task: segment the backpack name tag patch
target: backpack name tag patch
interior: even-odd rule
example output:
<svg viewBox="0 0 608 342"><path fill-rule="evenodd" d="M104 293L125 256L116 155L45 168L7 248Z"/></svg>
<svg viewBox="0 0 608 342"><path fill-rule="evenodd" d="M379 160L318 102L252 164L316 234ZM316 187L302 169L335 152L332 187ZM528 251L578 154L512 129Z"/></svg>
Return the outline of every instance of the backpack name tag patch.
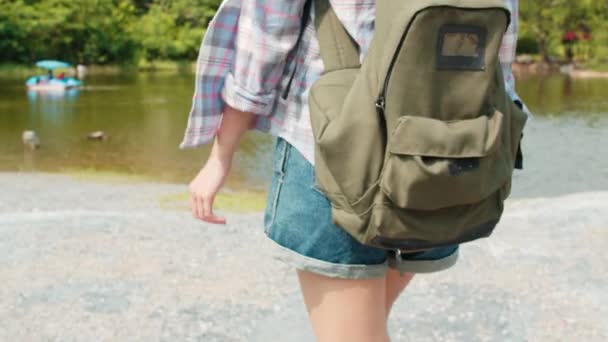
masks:
<svg viewBox="0 0 608 342"><path fill-rule="evenodd" d="M437 69L442 70L477 70L481 71L485 70L485 51L487 31L484 27L479 26L450 24L448 25L443 25L440 29L437 43L436 64Z"/></svg>

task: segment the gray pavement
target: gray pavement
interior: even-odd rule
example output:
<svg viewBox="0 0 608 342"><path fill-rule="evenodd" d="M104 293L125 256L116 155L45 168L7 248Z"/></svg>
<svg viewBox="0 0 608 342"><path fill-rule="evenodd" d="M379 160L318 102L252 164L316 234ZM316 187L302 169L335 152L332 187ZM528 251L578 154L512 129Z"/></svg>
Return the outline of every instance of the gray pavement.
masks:
<svg viewBox="0 0 608 342"><path fill-rule="evenodd" d="M167 209L162 199L185 192L185 186L158 184L129 184L80 181L63 175L0 173L0 341L313 341L293 270L272 258L272 245L264 238L261 213L249 214L226 213L229 223L226 227L212 226L193 220L182 202L183 209ZM460 260L454 268L437 274L417 276L396 305L389 325L393 341L608 341L608 191L579 193L550 198L509 200L505 217L493 237L463 246Z"/></svg>

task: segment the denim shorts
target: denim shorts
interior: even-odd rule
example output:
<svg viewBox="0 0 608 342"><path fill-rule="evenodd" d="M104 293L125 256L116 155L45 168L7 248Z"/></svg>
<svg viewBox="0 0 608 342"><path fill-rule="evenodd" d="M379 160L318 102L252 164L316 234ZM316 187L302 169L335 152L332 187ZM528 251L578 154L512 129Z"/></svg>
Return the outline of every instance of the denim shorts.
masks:
<svg viewBox="0 0 608 342"><path fill-rule="evenodd" d="M330 201L315 187L314 176L314 167L291 145L281 138L277 138L272 179L264 219L265 233L276 248L274 256L298 269L337 278L356 279L383 277L389 267L403 272L414 273L429 273L446 269L454 265L458 257L458 245L448 246L411 254L402 254L402 258L395 258L394 252L361 244L342 229L332 223Z"/></svg>

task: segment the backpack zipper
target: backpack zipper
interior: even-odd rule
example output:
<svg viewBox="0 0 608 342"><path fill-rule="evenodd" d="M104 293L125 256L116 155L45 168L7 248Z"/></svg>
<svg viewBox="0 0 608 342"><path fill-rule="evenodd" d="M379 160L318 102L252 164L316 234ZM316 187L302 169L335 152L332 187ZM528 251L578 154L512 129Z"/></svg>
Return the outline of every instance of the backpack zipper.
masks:
<svg viewBox="0 0 608 342"><path fill-rule="evenodd" d="M386 94L388 86L396 61L404 43L406 37L410 30L411 26L419 14L424 11L433 8L452 8L469 11L475 11L492 9L494 7L482 8L464 8L456 6L433 6L422 9L415 14L408 24L405 31L401 37L397 48L393 56L386 75L383 86L382 90L375 104L375 105L378 110L379 114L384 115L386 107ZM508 18L508 25L510 21Z"/></svg>
<svg viewBox="0 0 608 342"><path fill-rule="evenodd" d="M380 97L376 100L375 105L379 115L383 116L384 114L385 107L386 103L385 104L385 99L384 95L380 95Z"/></svg>
<svg viewBox="0 0 608 342"><path fill-rule="evenodd" d="M410 29L412 24L418 15L421 11L414 15L408 24L405 31L401 37L399 43L390 63L384 82L382 90L375 104L379 114L384 117L386 106L386 94L391 75L395 65L396 61L404 43L406 37Z"/></svg>
<svg viewBox="0 0 608 342"><path fill-rule="evenodd" d="M385 98L382 96L377 99L375 105L378 116L380 127L381 127L380 132L382 132L382 137L384 145L386 145L387 141L387 132L386 134L387 127L385 115L384 116L385 110Z"/></svg>

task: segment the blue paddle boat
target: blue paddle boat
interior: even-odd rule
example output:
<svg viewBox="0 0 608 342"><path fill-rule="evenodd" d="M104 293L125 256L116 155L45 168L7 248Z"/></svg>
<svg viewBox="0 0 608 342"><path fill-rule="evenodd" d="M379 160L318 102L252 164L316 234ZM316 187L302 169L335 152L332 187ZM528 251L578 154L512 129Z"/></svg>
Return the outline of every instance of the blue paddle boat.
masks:
<svg viewBox="0 0 608 342"><path fill-rule="evenodd" d="M81 81L72 77L66 77L63 72L57 77L53 76L53 71L57 69L64 69L71 68L71 64L65 62L53 60L43 60L36 63L37 67L47 70L47 75L32 76L26 81L26 85L29 90L39 90L44 91L48 90L55 91L60 90L58 91L76 88L82 85Z"/></svg>

